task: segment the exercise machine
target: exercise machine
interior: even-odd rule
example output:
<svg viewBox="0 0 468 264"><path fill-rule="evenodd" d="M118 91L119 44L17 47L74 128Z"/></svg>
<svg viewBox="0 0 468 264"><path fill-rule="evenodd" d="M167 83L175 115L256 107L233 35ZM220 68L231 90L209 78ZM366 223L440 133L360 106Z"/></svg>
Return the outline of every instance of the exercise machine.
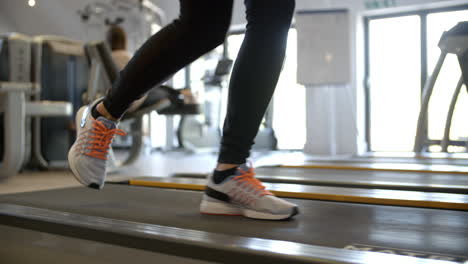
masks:
<svg viewBox="0 0 468 264"><path fill-rule="evenodd" d="M417 264L447 264L462 263L467 260L467 212L463 211L366 204L299 199L291 200L300 206L301 214L291 220L276 222L250 220L242 217L201 215L198 210L202 193L198 191L181 190L107 184L103 190L97 191L81 187L0 196L0 229L2 234L0 238L2 263L35 263L39 261L77 263L120 263L153 261L163 263L307 263L365 264L384 263Z"/></svg>
<svg viewBox="0 0 468 264"><path fill-rule="evenodd" d="M81 42L58 36L37 36L33 38L33 81L38 84L39 89L37 94L33 96L33 100L63 101L68 102L72 105L72 115L63 117L37 117L33 119L33 147L32 164L44 169L55 168L68 168L67 154L75 139L76 130L74 121L76 112L83 104L83 100L82 96L87 88L88 72L88 67L85 56L83 43Z"/></svg>
<svg viewBox="0 0 468 264"><path fill-rule="evenodd" d="M2 67L0 67L0 118L0 127L2 138L0 141L0 152L2 157L2 161L0 165L0 178L5 178L13 176L18 173L31 156L32 143L31 142L31 118L36 117L66 117L72 115L72 107L71 103L62 101L45 101L37 99L41 89L40 84L31 80L32 50L32 39L27 36L14 33L6 35L0 37L0 59Z"/></svg>
<svg viewBox="0 0 468 264"><path fill-rule="evenodd" d="M440 144L442 152L447 152L449 146L453 143L450 139L450 132L455 106L459 95L463 92L462 87L464 83L468 93L468 22L459 22L458 24L448 31L444 32L440 39L438 46L441 50L441 53L433 72L426 82L423 92L423 96L417 126L414 148L414 152L418 154L428 151L430 146L439 143L437 142L433 142L428 138L427 129L427 123L429 103L438 75L440 72L444 63L445 59L448 54L455 54L458 58L462 73L452 97L446 119L444 134ZM468 141L462 145L468 150Z"/></svg>

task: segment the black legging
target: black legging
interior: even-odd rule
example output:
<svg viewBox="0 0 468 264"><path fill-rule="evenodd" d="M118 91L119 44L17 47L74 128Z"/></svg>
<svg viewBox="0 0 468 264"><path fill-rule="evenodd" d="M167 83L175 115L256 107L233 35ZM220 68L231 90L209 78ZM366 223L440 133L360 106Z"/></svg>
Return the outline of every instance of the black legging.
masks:
<svg viewBox="0 0 468 264"><path fill-rule="evenodd" d="M247 24L245 37L234 66L229 87L228 108L223 130L223 134L218 162L222 163L243 164L248 157L261 122L272 96L278 80L284 58L288 33L295 5L295 0L245 0ZM104 100L104 104L109 113L115 117L121 117L132 102L144 95L147 91L156 85L163 83L175 73L204 54L223 43L230 24L233 0L180 0L180 16L146 41L122 71L118 79Z"/></svg>

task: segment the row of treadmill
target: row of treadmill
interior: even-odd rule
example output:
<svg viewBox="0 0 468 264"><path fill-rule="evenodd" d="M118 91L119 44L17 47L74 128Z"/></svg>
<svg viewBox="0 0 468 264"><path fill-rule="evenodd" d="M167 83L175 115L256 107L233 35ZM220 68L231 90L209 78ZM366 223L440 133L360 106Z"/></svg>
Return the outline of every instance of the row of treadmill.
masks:
<svg viewBox="0 0 468 264"><path fill-rule="evenodd" d="M408 263L465 263L468 259L468 167L462 159L455 165L445 165L442 170L435 165L425 165L425 170L410 168L412 164L373 160L366 163L345 161L330 163L307 161L307 166L290 165L258 167L257 176L274 194L298 204L301 214L284 221L268 221L254 220L238 216L217 216L200 214L199 209L206 178L204 174L176 174L162 177L129 175L127 179L107 182L103 190L98 191L84 187L75 187L4 195L0 195L0 259L5 263L127 263L131 262L144 263L152 261L159 263Z"/></svg>

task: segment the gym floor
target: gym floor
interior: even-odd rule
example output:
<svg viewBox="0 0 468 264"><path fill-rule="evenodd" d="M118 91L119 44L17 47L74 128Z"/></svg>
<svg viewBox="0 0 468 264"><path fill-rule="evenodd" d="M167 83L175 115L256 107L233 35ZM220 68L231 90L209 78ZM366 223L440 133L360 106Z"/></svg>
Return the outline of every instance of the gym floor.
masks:
<svg viewBox="0 0 468 264"><path fill-rule="evenodd" d="M42 190L54 189L67 187L78 186L79 184L73 177L70 171L44 171L42 172L23 172L17 175L6 180L0 182L0 194L7 194L33 191Z"/></svg>
<svg viewBox="0 0 468 264"><path fill-rule="evenodd" d="M161 151L150 153L145 153L134 165L109 173L107 180L116 181L126 179L133 177L149 176L164 177L176 173L206 173L212 170L216 163L217 154L213 152L206 152L192 153L180 151L171 151L167 152ZM80 185L74 178L70 171L66 170L32 171L24 171L17 175L6 180L0 181L0 194L5 194L25 192L62 188L76 186ZM301 152L293 151L276 151L274 152L252 152L252 158L257 166L266 163L274 163L287 160L304 159L305 155Z"/></svg>
<svg viewBox="0 0 468 264"><path fill-rule="evenodd" d="M154 176L163 177L175 172L208 173L216 163L216 157L213 153L190 154L182 152L156 152L137 161L135 165L122 169L117 172L109 174L107 180L116 181L122 179L127 179L131 177L146 176ZM0 182L0 194L5 194L25 192L53 189L76 186L80 185L75 179L70 170L31 171L25 171L15 176Z"/></svg>

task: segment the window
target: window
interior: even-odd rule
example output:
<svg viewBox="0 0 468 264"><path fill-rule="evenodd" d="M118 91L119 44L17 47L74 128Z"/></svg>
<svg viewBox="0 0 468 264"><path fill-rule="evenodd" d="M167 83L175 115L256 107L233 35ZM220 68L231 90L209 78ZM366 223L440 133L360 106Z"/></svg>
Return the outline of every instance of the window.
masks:
<svg viewBox="0 0 468 264"><path fill-rule="evenodd" d="M285 60L282 72L275 92L274 99L273 127L277 136L279 149L303 149L306 139L306 102L305 87L297 83L297 33L296 29L290 29L288 37L288 43Z"/></svg>
<svg viewBox="0 0 468 264"><path fill-rule="evenodd" d="M443 32L451 28L468 17L468 5L442 9L424 10L366 18L366 49L367 79L367 138L369 151L396 152L409 152L413 151L417 122L421 104L423 86L426 78L432 73L440 54L440 50L437 45ZM461 75L461 70L455 55L449 54L438 77L429 105L427 128L427 134L431 144L429 152L439 152L450 102L455 89ZM468 97L463 86L456 105L450 133L449 152L466 152L466 142L468 138L468 124L465 120L468 112Z"/></svg>
<svg viewBox="0 0 468 264"><path fill-rule="evenodd" d="M411 151L413 147L420 104L421 89L420 76L420 18L416 16L407 16L403 17L389 18L372 20L369 25L370 91L370 131L372 138L371 147L372 151Z"/></svg>

